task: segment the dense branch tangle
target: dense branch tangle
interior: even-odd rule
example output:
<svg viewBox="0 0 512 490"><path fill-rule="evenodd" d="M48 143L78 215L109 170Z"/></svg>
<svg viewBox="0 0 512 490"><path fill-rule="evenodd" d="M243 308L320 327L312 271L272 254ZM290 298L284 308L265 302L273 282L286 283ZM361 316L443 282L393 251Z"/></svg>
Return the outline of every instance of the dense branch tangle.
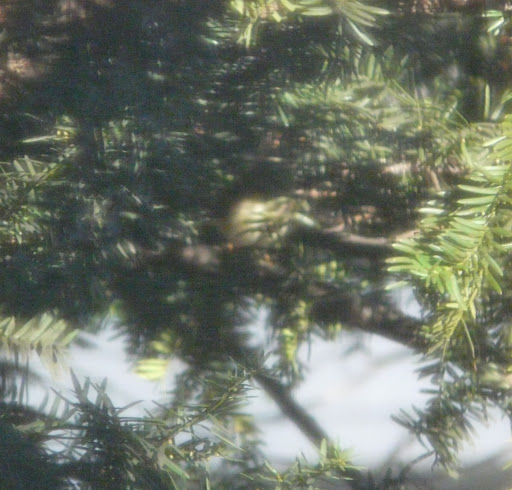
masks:
<svg viewBox="0 0 512 490"><path fill-rule="evenodd" d="M45 8L30 9L31 3L17 2L0 10L1 19L12 13L1 41L3 75L0 97L10 140L1 146L2 313L21 325L47 311L85 329L99 316L113 310L138 357L181 356L192 370L229 369L231 358L254 371L259 350L273 350L276 359L254 376L317 445L326 434L292 402L290 391L303 375L295 354L314 334L333 338L346 327L384 336L435 357L427 374L448 379L426 416L407 425L420 435L428 434L439 449L438 429L466 413L443 411L453 397L466 411L473 381L483 407L489 399L506 407L507 325L496 320L507 306L509 217L508 138L490 161L483 145L502 130L493 123L506 108L508 14L494 12L492 18L453 2L389 2L393 15L360 2L264 2L157 2L150 7L135 1L48 2ZM420 321L395 308L385 289L392 271L414 288L426 316ZM268 310L272 341L252 349L244 328L259 308ZM230 233L229 226L251 207L256 210L241 233ZM415 235L392 251L391 242L405 233ZM463 309L465 324L444 321ZM418 227L418 208L429 215ZM202 402L191 395L183 403ZM384 262L397 252L392 265Z"/></svg>

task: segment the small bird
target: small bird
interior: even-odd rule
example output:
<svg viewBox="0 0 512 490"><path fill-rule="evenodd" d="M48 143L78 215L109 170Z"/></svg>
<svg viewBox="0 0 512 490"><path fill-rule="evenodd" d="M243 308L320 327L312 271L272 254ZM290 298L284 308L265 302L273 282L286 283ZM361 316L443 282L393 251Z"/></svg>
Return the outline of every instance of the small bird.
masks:
<svg viewBox="0 0 512 490"><path fill-rule="evenodd" d="M223 231L228 242L233 248L256 247L278 247L289 234L298 227L315 227L316 223L303 213L308 211L308 207L305 201L283 196L267 199L255 195L238 200L232 204L226 218Z"/></svg>
<svg viewBox="0 0 512 490"><path fill-rule="evenodd" d="M292 196L294 177L294 166L292 161L286 158L280 153L282 136L280 132L269 131L263 137L257 152L248 159L247 155L238 176L227 191L221 207L221 230L229 246L234 249L251 247L270 248L279 248L287 236L299 226L306 227L316 227L315 222L308 217L309 208L305 200Z"/></svg>

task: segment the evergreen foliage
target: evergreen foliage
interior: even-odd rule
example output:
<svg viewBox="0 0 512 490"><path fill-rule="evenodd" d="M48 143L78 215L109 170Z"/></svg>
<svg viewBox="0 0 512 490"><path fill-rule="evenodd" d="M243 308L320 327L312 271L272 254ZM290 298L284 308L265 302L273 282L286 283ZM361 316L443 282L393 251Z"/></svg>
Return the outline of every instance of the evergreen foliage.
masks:
<svg viewBox="0 0 512 490"><path fill-rule="evenodd" d="M405 0L401 2L342 0L125 1L109 0L20 0L0 4L0 291L1 386L0 395L0 487L13 488L115 488L313 488L345 481L348 486L398 488L404 477L377 482L365 476L294 401L290 392L306 375L296 353L315 336L343 342L343 329L357 329L398 341L425 356L420 375L432 380L430 399L424 409L405 410L395 418L426 444L426 454L454 473L461 443L470 437L473 422L485 420L490 406L511 417L511 341L509 252L512 245L512 200L510 86L512 51L509 1ZM129 419L108 398L106 387L74 379L74 399L58 397L37 410L27 405L25 359L33 351L52 368L65 367L65 349L81 332L102 329L110 318L126 336L139 373L154 380L162 376L171 357L186 363L170 401L145 418ZM256 382L319 448L319 462L311 465L301 459L284 472L265 462L254 422L240 410L252 382ZM421 307L421 319L394 305L392 288L411 287ZM268 312L267 339L255 347L245 328L263 311Z"/></svg>

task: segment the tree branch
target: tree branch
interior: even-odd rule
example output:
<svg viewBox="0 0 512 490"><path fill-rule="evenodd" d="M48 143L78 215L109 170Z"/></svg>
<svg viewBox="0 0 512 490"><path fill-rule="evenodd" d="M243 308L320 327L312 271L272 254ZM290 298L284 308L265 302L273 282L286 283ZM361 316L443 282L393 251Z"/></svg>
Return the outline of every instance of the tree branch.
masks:
<svg viewBox="0 0 512 490"><path fill-rule="evenodd" d="M382 336L416 350L424 350L426 343L419 333L423 322L404 313L390 303L389 299L382 295L363 298L358 294L340 290L329 283L318 281L308 291L312 304L313 320L321 323L340 322L349 327ZM248 289L252 287L256 289L267 288L270 293L277 292L286 278L288 271L278 264L246 260L246 256L241 260L233 253L221 246L173 244L164 251L144 251L138 259L136 267L157 266L169 266L181 268L190 273L213 275L221 274L225 266L238 271ZM390 255L392 250L389 241L383 238L371 238L353 235L326 233L321 232L309 234L318 244L331 245L355 258L382 259ZM244 267L243 274L239 271L239 267Z"/></svg>
<svg viewBox="0 0 512 490"><path fill-rule="evenodd" d="M314 302L312 309L313 319L321 323L327 323L340 322L347 327L382 336L415 350L422 351L428 346L421 334L422 321L418 319L405 314L391 303L388 298L372 296L363 298L356 292L339 292L334 294L330 294Z"/></svg>
<svg viewBox="0 0 512 490"><path fill-rule="evenodd" d="M393 252L392 243L387 237L368 237L350 233L302 228L294 233L291 238L300 240L306 245L318 248L322 248L353 257L353 258L384 259L390 256Z"/></svg>
<svg viewBox="0 0 512 490"><path fill-rule="evenodd" d="M289 388L285 386L276 379L264 374L256 374L255 379L263 389L274 401L278 406L285 417L295 424L300 431L319 449L323 441L329 444L333 444L327 434L314 418L301 406L296 401L292 396ZM349 485L353 488L363 488L362 485L363 476L360 471L353 468L346 468L340 476L348 480Z"/></svg>
<svg viewBox="0 0 512 490"><path fill-rule="evenodd" d="M274 401L278 406L284 415L292 421L299 429L316 447L319 447L323 440L329 441L328 435L313 417L295 401L289 388L285 386L276 379L268 375L262 374L256 374L255 379L264 390Z"/></svg>

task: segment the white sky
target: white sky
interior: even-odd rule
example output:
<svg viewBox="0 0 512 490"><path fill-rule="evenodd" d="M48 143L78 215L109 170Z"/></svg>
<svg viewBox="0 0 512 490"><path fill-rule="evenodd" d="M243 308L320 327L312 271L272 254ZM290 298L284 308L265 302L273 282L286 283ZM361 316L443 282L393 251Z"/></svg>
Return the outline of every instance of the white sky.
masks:
<svg viewBox="0 0 512 490"><path fill-rule="evenodd" d="M387 340L366 335L361 340L365 348L344 355L347 346L345 342L314 341L308 356L309 370L305 382L296 390L296 398L343 448L352 450L353 462L358 465L374 468L389 461L395 449L402 448L395 456L395 460L408 460L421 453L420 446L412 440L406 431L391 420L391 415L398 413L400 409L410 409L413 404L421 408L427 398L421 392L422 387L417 378L418 359L405 348ZM144 401L127 413L135 414L153 406L152 401L164 398L165 394L162 383L149 382L136 376L126 361L121 338L113 338L113 332L107 330L89 338L97 346L93 349L71 348L70 365L81 381L88 376L94 382L101 382L106 376L109 380L108 393L116 406L123 406L137 400ZM315 450L293 424L281 416L278 407L260 390L255 390L246 411L254 414L261 423L268 458L276 464L289 462L301 454L314 461ZM512 462L512 442L508 421L495 419L486 427L479 428L475 445L467 447L462 456L463 463L470 464L500 452L505 453L505 458ZM52 383L59 388L72 385L64 379L59 383Z"/></svg>
<svg viewBox="0 0 512 490"><path fill-rule="evenodd" d="M351 450L353 464L373 469L403 461L408 462L423 452L421 446L402 428L390 419L402 409L410 410L413 405L422 408L427 398L420 390L429 386L426 380L419 382L416 370L420 366L418 357L405 347L377 336L344 332L336 343L314 340L310 349L304 348L301 357L309 365L305 380L295 393L296 399L327 431L331 438L339 443L341 448ZM141 415L144 409L154 407L152 400L163 400L171 382L157 383L147 381L137 376L126 359L123 338L118 337L112 329L105 329L94 335L85 336L95 347L90 350L72 346L69 363L82 383L86 376L98 384L108 377L107 392L116 406L124 406L141 399L141 403L123 415ZM301 454L314 461L315 449L291 422L282 417L278 408L262 390L255 389L246 411L255 415L261 428L267 458L276 465L287 464ZM502 420L496 415L488 424L477 428L474 444L467 446L461 455L462 462L469 466L497 454L502 454L504 463L512 461L512 440L508 420ZM261 340L265 318L263 314L251 329L256 342ZM69 377L64 376L59 382L51 382L57 389L66 390L72 386ZM37 405L44 395L42 391L31 392L33 405ZM362 348L346 353L353 341L362 344ZM403 296L402 301L404 308L411 299ZM433 460L426 460L423 467L430 468ZM177 361L173 366L177 373L180 365ZM173 374L171 365L170 379Z"/></svg>

